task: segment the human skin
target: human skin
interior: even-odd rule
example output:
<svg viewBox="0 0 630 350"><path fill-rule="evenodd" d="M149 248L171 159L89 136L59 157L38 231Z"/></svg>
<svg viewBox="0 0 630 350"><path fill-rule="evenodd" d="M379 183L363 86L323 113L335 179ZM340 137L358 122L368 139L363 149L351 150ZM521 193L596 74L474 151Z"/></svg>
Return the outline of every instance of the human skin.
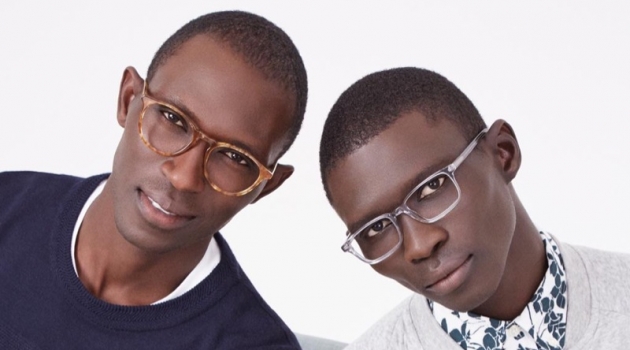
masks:
<svg viewBox="0 0 630 350"><path fill-rule="evenodd" d="M520 150L512 129L505 121L499 120L493 124L474 150L454 173L462 192L459 204L445 217L432 224L421 223L406 215L400 215L398 219L403 235L403 244L392 256L372 266L378 273L395 280L411 290L454 310L469 311L499 319L512 319L519 315L537 288L546 270L544 246L536 229L519 200L511 184L520 166ZM443 118L431 122L418 110L404 114L384 131L340 161L326 174L332 205L351 232L372 218L397 208L409 191L429 175L452 162L470 142L455 124Z"/></svg>
<svg viewBox="0 0 630 350"><path fill-rule="evenodd" d="M119 95L117 119L124 131L115 155L112 172L102 192L88 209L78 236L76 252L78 273L83 285L95 296L110 303L122 305L147 305L169 294L195 266L204 254L212 236L223 227L246 205L272 192L293 173L292 167L279 164L273 177L243 196L228 196L214 190L205 179L203 171L204 154L209 144L200 141L186 153L173 157L164 157L152 151L143 144L138 133L138 121L142 107L143 80L132 67L124 71ZM283 149L294 111L294 96L277 83L268 80L227 46L207 36L198 35L185 42L158 70L148 85L151 96L175 106L189 115L205 134L219 141L228 142L245 149L269 168L273 168ZM151 199L164 209L176 215L167 215L152 206Z"/></svg>

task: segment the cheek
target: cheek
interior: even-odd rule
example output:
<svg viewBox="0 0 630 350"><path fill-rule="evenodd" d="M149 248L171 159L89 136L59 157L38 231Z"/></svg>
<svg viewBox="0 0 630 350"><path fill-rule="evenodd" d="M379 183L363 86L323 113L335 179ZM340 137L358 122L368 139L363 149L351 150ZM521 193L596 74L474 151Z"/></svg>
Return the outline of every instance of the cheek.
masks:
<svg viewBox="0 0 630 350"><path fill-rule="evenodd" d="M120 183L125 183L134 187L143 184L159 182L163 176L161 172L161 165L167 158L160 155L149 149L142 141L137 130L137 125L133 124L126 127L114 155L111 178L119 179Z"/></svg>
<svg viewBox="0 0 630 350"><path fill-rule="evenodd" d="M501 245L501 250L506 254L514 233L516 222L516 217L515 204L512 199L510 192L510 185L504 182L503 179L497 179L494 181L490 181L485 199L486 205L484 205L486 213L484 224L487 229L488 234L492 236L487 238L495 240L497 244Z"/></svg>
<svg viewBox="0 0 630 350"><path fill-rule="evenodd" d="M516 220L515 206L510 194L510 185L490 166L484 167L470 167L466 169L468 177L461 181L462 190L461 201L455 211L457 216L462 216L462 220L457 220L458 228L465 231L473 231L465 238L471 242L483 243L490 246L503 245L510 240L514 231Z"/></svg>
<svg viewBox="0 0 630 350"><path fill-rule="evenodd" d="M243 205L239 203L233 203L230 201L225 201L218 196L224 196L218 193L215 195L214 193L210 193L211 196L204 201L204 207L202 217L200 221L203 227L200 227L200 230L210 229L217 231L224 227L243 207Z"/></svg>
<svg viewBox="0 0 630 350"><path fill-rule="evenodd" d="M477 255L486 274L489 284L493 284L492 280L498 283L502 275L515 229L516 221L515 205L510 194L510 186L491 172L487 172L476 179L476 185L462 204L469 209L465 211L466 219L459 222L458 232L468 232L460 241L466 247L472 247L472 253Z"/></svg>
<svg viewBox="0 0 630 350"><path fill-rule="evenodd" d="M416 287L415 284L420 283L414 279L413 272L416 269L414 265L411 265L405 262L401 249L399 252L395 253L383 262L371 266L376 272L384 276L397 282L403 286L416 293L420 293L420 286ZM408 271L410 268L412 271Z"/></svg>
<svg viewBox="0 0 630 350"><path fill-rule="evenodd" d="M506 263L513 236L516 220L514 204L510 195L509 186L500 179L494 178L491 172L486 171L482 173L468 172L472 175L462 186L462 198L451 219L447 221L453 251L475 255L475 279L478 281L470 285L466 295L462 297L460 308L464 309L479 305L479 302L485 300L494 293L503 277Z"/></svg>
<svg viewBox="0 0 630 350"><path fill-rule="evenodd" d="M404 276L399 273L405 270L401 269L398 270L390 268L383 262L375 265L371 265L374 271L387 278L395 281L407 287L408 285ZM388 258L391 259L392 257Z"/></svg>
<svg viewBox="0 0 630 350"><path fill-rule="evenodd" d="M129 171L140 161L145 157L141 156L143 151L140 147L146 148L141 142L140 138L134 128L128 125L124 130L114 156L113 171L114 174L119 173L125 173Z"/></svg>
<svg viewBox="0 0 630 350"><path fill-rule="evenodd" d="M198 203L203 207L199 230L205 231L212 230L213 233L221 229L230 222L233 217L237 214L245 207L252 202L255 197L250 194L241 197L227 196L216 191L206 184L206 189L203 194L202 201Z"/></svg>

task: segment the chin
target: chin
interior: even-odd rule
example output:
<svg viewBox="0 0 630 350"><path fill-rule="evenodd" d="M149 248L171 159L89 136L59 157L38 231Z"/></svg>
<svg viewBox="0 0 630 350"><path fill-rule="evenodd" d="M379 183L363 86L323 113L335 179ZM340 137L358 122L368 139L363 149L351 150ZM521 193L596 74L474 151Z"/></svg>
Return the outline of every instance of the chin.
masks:
<svg viewBox="0 0 630 350"><path fill-rule="evenodd" d="M470 288L462 290L462 294L459 300L450 301L455 305L451 306L443 305L460 312L468 312L473 311L483 306L495 294L498 287L498 282L494 283L486 281L478 281L476 289Z"/></svg>
<svg viewBox="0 0 630 350"><path fill-rule="evenodd" d="M143 231L119 229L120 234L124 240L134 247L141 251L148 253L155 254L162 254L167 252L173 249L169 243L162 240L155 239L155 237L151 237L148 235L139 233ZM131 231L135 231L135 234L129 232Z"/></svg>
<svg viewBox="0 0 630 350"><path fill-rule="evenodd" d="M163 254L177 248L172 241L175 235L166 235L156 232L152 232L148 229L134 224L128 216L121 216L117 215L115 218L116 227L119 235L130 245L143 252L154 254Z"/></svg>
<svg viewBox="0 0 630 350"><path fill-rule="evenodd" d="M471 295L462 300L450 300L440 304L452 310L460 312L469 312L477 308L488 300L489 296L481 295Z"/></svg>
<svg viewBox="0 0 630 350"><path fill-rule="evenodd" d="M468 312L474 310L485 303L495 292L496 288L488 288L488 283L476 281L474 282L480 282L470 286L464 285L451 293L446 295L434 295L425 291L424 288L419 289L415 287L410 287L409 285L403 284L408 288L417 293L422 295L428 299L433 301L449 309L459 312Z"/></svg>

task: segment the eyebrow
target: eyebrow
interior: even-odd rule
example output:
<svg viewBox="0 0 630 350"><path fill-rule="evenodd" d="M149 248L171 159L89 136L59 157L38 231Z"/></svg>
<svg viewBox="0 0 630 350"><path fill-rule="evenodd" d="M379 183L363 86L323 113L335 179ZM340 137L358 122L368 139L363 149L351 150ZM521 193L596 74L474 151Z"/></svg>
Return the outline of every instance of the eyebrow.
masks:
<svg viewBox="0 0 630 350"><path fill-rule="evenodd" d="M166 103L171 106L184 113L187 117L191 119L202 132L207 135L206 131L201 130L200 123L200 119L197 115L187 108L185 104L181 100L177 99L172 99L168 97L157 96L150 91L147 86L147 95L154 98L160 102ZM210 138L218 142L225 142L243 149L253 156L264 165L268 168L270 166L265 163L267 162L262 160L265 158L253 150L247 145L241 141L232 139L227 141L221 140L217 140L213 137Z"/></svg>
<svg viewBox="0 0 630 350"><path fill-rule="evenodd" d="M402 205L405 198L415 187L432 175L450 165L455 160L450 158L444 158L433 164L423 169L413 178L405 182L403 188L404 190L399 203L395 207L388 211L383 212L381 211L374 211L367 214L355 222L348 226L350 234L355 233L360 228L375 218L385 214L392 213L398 206Z"/></svg>

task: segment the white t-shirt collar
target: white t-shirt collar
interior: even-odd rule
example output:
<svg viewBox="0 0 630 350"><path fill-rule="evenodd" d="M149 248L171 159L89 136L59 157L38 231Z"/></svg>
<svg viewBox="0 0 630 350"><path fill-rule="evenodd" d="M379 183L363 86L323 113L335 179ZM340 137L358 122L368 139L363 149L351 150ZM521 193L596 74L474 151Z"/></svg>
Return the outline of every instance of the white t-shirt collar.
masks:
<svg viewBox="0 0 630 350"><path fill-rule="evenodd" d="M208 276L220 262L221 254L220 250L215 238L213 236L204 255L196 266L178 286L169 294L163 298L151 304L154 305L174 299L186 293L196 286ZM76 243L79 230L86 212L89 207L102 191L107 180L104 180L99 185L90 196L84 205L77 219L73 232L71 243L71 254L74 270L78 277L76 265Z"/></svg>

